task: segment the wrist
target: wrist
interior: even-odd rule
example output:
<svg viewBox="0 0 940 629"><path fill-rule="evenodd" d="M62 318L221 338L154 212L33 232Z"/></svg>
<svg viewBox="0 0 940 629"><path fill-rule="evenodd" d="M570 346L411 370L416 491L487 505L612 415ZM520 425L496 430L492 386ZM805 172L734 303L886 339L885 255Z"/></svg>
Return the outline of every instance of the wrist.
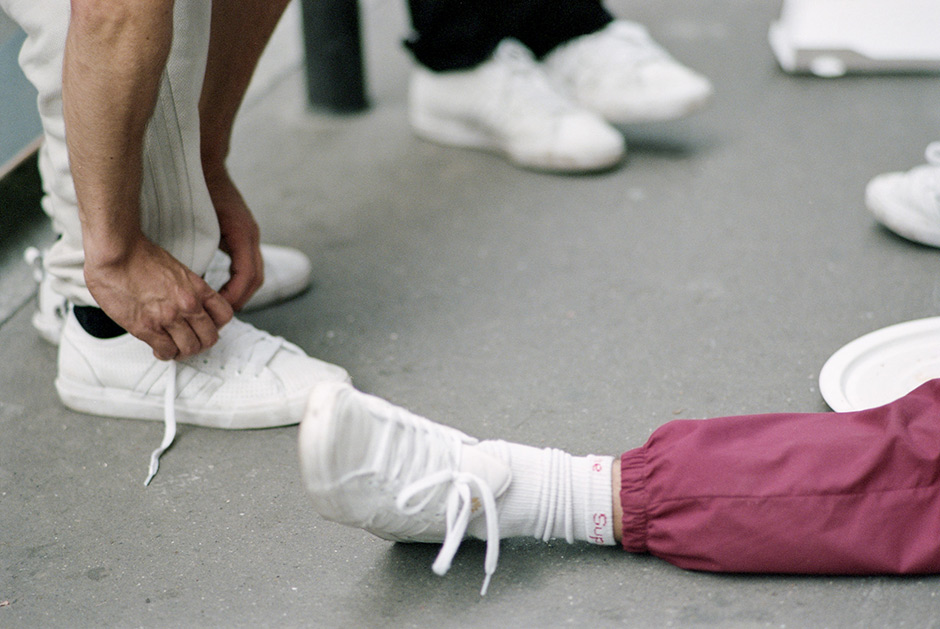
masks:
<svg viewBox="0 0 940 629"><path fill-rule="evenodd" d="M209 183L222 179L227 180L229 177L226 162L229 151L227 143L219 142L209 142L204 138L202 138L201 162L204 175L206 179Z"/></svg>
<svg viewBox="0 0 940 629"><path fill-rule="evenodd" d="M83 246L86 270L90 269L121 266L134 256L141 246L150 243L140 230L136 229L128 231L122 230L109 233L102 230L98 231L90 230L83 232Z"/></svg>

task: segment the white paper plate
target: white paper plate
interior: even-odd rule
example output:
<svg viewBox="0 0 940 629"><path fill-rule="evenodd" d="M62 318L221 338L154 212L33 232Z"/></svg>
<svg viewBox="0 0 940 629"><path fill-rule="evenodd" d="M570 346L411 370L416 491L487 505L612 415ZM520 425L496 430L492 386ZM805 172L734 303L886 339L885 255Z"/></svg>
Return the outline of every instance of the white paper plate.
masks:
<svg viewBox="0 0 940 629"><path fill-rule="evenodd" d="M877 407L899 398L931 379L940 378L940 317L932 317L894 325L872 332L849 343L833 354L822 368L819 380L820 392L827 403L833 410L841 412Z"/></svg>

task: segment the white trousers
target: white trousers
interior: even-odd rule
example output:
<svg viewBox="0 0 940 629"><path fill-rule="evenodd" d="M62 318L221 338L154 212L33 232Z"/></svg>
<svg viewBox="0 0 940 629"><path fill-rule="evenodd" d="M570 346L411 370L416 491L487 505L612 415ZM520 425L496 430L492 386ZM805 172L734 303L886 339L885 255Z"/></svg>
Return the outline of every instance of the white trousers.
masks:
<svg viewBox="0 0 940 629"><path fill-rule="evenodd" d="M145 235L199 275L204 273L219 244L219 229L201 167L198 105L205 71L210 32L211 0L176 0L174 11L174 36L168 62L160 80L158 100L146 132L144 146L141 203L141 224ZM40 150L39 165L44 187L43 206L61 237L45 256L46 269L52 278L54 289L78 305L96 305L86 286L83 273L84 255L76 195L68 161L62 103L62 65L70 14L69 0L0 0L0 6L28 34L18 59L23 71L38 91L38 105L44 131L44 141Z"/></svg>

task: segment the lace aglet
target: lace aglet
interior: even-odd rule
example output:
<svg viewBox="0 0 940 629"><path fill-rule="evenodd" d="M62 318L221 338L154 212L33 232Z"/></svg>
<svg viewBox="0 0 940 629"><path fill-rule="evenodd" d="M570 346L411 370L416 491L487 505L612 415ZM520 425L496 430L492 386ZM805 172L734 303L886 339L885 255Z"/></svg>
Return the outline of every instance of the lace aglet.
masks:
<svg viewBox="0 0 940 629"><path fill-rule="evenodd" d="M149 486L150 483L155 476L159 468L159 454L157 450L152 454L151 458L149 470L149 474L146 479L144 483L145 486Z"/></svg>
<svg viewBox="0 0 940 629"><path fill-rule="evenodd" d="M485 596L493 573L487 573L484 579L480 594L481 596Z"/></svg>
<svg viewBox="0 0 940 629"><path fill-rule="evenodd" d="M432 567L432 571L439 576L443 576L447 573L451 566L451 562L449 559L443 558L439 556L435 561Z"/></svg>

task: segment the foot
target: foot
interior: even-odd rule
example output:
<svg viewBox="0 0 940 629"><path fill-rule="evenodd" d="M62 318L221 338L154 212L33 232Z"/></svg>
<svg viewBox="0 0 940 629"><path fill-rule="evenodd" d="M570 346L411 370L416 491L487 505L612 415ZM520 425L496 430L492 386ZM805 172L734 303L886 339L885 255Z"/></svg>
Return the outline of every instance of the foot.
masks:
<svg viewBox="0 0 940 629"><path fill-rule="evenodd" d="M439 73L418 67L413 75L409 92L411 124L415 132L423 138L447 145L493 151L503 154L518 166L548 171L579 172L609 168L622 160L625 151L624 138L597 115L578 106L552 86L529 50L514 40L503 40L489 61L471 70Z"/></svg>
<svg viewBox="0 0 940 629"><path fill-rule="evenodd" d="M934 142L927 147L926 154L927 164L918 166L906 172L895 172L879 175L870 181L866 189L866 205L880 223L897 234L912 241L935 247L940 247L940 142Z"/></svg>
<svg viewBox="0 0 940 629"><path fill-rule="evenodd" d="M308 258L298 250L279 246L262 244L261 248L264 265L265 281L243 308L242 312L260 309L296 296L310 285L311 264ZM43 339L54 345L58 345L68 310L66 299L54 291L50 279L43 270L41 252L31 246L25 253L26 261L34 267L34 276L38 284L37 309L32 318L32 323ZM230 259L223 251L216 251L205 274L206 282L217 291L228 281Z"/></svg>
<svg viewBox="0 0 940 629"><path fill-rule="evenodd" d="M359 392L345 383L325 383L314 388L300 429L299 448L304 481L318 512L327 519L366 530L384 539L411 542L444 542L433 568L438 575L446 573L471 520L485 513L487 546L485 590L498 558L499 535L495 499L505 492L511 480L510 467L502 460L482 450L474 439L454 429L430 421L380 399Z"/></svg>
<svg viewBox="0 0 940 629"><path fill-rule="evenodd" d="M349 381L349 376L342 368L307 356L301 349L279 337L272 336L236 319L221 328L217 344L201 354L179 361L158 361L147 344L128 334L108 339L98 339L87 333L70 310L61 336L56 387L63 404L74 410L95 415L165 421L169 409L175 413L176 421L208 427L235 429L263 428L294 424L300 421L311 387L322 381ZM166 389L175 385L176 393L170 400L166 399Z"/></svg>
<svg viewBox="0 0 940 629"><path fill-rule="evenodd" d="M711 100L713 89L708 79L677 62L651 38L644 26L619 19L598 32L576 38L558 47L545 57L542 64L548 77L561 86L574 101L616 125L678 119L702 108Z"/></svg>

